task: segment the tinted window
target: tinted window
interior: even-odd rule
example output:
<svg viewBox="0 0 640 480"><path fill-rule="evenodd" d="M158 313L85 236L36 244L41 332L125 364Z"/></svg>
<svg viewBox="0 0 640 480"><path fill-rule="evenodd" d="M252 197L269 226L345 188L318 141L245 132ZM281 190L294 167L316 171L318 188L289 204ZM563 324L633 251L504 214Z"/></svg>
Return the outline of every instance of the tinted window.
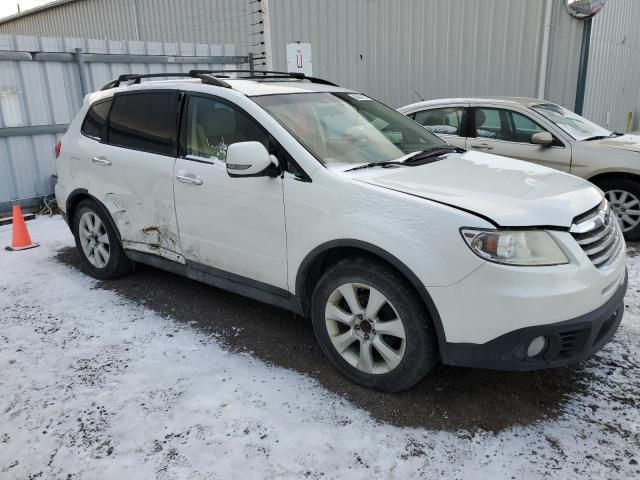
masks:
<svg viewBox="0 0 640 480"><path fill-rule="evenodd" d="M234 143L248 141L257 141L261 143L268 149L269 145L268 135L262 130L244 113L224 103L208 98L193 96L189 98L187 114L186 151L187 156L210 159L214 158L222 161L226 160L227 147Z"/></svg>
<svg viewBox="0 0 640 480"><path fill-rule="evenodd" d="M82 125L81 132L85 135L102 141L105 132L104 128L106 124L106 121L112 102L111 98L109 100L100 102L93 105L89 110Z"/></svg>
<svg viewBox="0 0 640 480"><path fill-rule="evenodd" d="M420 111L415 113L413 118L419 123L433 133L438 134L460 135L460 129L465 108L461 107L451 107L449 108L435 109Z"/></svg>
<svg viewBox="0 0 640 480"><path fill-rule="evenodd" d="M175 156L177 116L177 97L173 92L149 93L118 95L114 97L113 106L109 117L108 138L108 143L128 148L147 151L153 153L171 156Z"/></svg>
<svg viewBox="0 0 640 480"><path fill-rule="evenodd" d="M506 141L522 143L530 143L532 135L546 130L528 117L513 111L500 109L478 108L475 114L475 123L477 136L483 138L488 138Z"/></svg>

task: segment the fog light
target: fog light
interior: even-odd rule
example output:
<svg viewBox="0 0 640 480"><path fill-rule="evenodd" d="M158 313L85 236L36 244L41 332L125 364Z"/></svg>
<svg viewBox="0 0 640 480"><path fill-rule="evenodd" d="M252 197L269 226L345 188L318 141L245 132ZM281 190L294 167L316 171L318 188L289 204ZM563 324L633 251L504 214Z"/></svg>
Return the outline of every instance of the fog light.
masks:
<svg viewBox="0 0 640 480"><path fill-rule="evenodd" d="M534 357L538 355L545 349L547 341L545 337L541 336L534 338L531 342L528 347L527 352L528 357Z"/></svg>

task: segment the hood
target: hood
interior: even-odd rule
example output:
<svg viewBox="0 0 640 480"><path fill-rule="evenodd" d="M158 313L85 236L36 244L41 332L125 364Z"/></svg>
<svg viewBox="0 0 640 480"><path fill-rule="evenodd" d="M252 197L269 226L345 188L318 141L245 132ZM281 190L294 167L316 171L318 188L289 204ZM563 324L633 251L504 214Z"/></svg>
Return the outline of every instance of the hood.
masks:
<svg viewBox="0 0 640 480"><path fill-rule="evenodd" d="M591 145L618 149L637 152L640 153L640 135L632 134L626 134L617 137L613 137L585 142Z"/></svg>
<svg viewBox="0 0 640 480"><path fill-rule="evenodd" d="M353 173L356 180L446 204L487 217L499 226L506 227L547 226L570 227L573 218L598 205L603 198L599 189L588 182L577 177L530 163L478 152L468 152L461 154L450 154L440 160L422 166L410 167L364 169Z"/></svg>

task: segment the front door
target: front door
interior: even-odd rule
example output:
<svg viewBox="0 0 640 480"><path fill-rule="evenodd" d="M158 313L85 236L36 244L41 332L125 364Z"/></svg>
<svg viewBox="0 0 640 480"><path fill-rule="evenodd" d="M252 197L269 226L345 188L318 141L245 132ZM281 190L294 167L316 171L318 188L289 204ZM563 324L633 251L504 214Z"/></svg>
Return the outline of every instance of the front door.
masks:
<svg viewBox="0 0 640 480"><path fill-rule="evenodd" d="M182 249L185 257L192 266L238 281L254 280L252 285L258 288L270 286L287 289L286 245L282 179L269 177L244 177L232 178L226 173L226 148L235 142L250 141L262 142L271 152L274 146L271 137L250 116L228 101L216 97L194 95L188 97L182 125L183 156L177 159L174 171L174 183L176 211Z"/></svg>
<svg viewBox="0 0 640 480"><path fill-rule="evenodd" d="M569 172L571 163L571 152L570 148L554 137L555 141L551 146L543 146L530 143L532 135L546 130L535 121L523 114L512 110L488 107L476 107L472 123L472 131L467 141L467 149L524 160L566 172Z"/></svg>

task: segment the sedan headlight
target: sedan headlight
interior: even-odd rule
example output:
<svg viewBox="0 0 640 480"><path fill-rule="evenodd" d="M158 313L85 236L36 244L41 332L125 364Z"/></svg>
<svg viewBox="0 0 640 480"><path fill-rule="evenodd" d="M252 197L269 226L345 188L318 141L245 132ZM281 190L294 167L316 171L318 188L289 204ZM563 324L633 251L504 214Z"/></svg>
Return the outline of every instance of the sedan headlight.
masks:
<svg viewBox="0 0 640 480"><path fill-rule="evenodd" d="M568 264L568 259L559 246L549 233L543 230L483 230L462 228L461 232L464 239L474 253L486 260L509 265L529 266Z"/></svg>

